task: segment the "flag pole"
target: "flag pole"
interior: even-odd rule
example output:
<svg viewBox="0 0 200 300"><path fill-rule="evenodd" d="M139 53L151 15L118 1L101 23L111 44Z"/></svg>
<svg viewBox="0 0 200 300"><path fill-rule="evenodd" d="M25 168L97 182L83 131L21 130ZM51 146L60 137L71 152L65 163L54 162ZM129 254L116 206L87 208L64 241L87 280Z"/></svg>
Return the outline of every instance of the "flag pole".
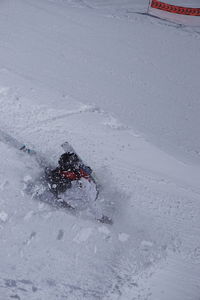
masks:
<svg viewBox="0 0 200 300"><path fill-rule="evenodd" d="M149 10L152 0L149 0L148 3L147 15L149 12Z"/></svg>

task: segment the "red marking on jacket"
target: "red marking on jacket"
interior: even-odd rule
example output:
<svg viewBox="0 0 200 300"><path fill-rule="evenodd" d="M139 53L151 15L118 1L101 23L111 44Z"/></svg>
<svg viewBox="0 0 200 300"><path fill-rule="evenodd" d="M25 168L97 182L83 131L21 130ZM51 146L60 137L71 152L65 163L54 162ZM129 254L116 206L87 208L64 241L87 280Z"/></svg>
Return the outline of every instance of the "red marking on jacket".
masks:
<svg viewBox="0 0 200 300"><path fill-rule="evenodd" d="M62 176L72 181L77 180L81 179L79 178L84 178L90 181L90 175L86 174L88 173L86 172L82 169L80 168L77 172L71 171L62 171L60 172Z"/></svg>
<svg viewBox="0 0 200 300"><path fill-rule="evenodd" d="M90 175L85 171L81 168L79 170L80 177L83 178L84 178L90 181Z"/></svg>

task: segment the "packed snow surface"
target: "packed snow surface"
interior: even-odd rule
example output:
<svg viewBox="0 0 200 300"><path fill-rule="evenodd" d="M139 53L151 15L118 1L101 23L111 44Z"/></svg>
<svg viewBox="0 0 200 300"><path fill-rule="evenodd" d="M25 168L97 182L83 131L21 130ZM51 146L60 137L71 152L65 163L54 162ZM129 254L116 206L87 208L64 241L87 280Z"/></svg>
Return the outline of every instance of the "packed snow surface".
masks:
<svg viewBox="0 0 200 300"><path fill-rule="evenodd" d="M147 10L148 1L114 0L7 0L0 2L0 222L0 299L34 300L38 299L137 300L199 300L200 294L200 140L199 134L200 122L200 28L183 26L140 14ZM69 141L86 163L92 167L100 188L98 202L104 213L113 219L114 225L100 224L83 213L74 215L33 199L25 190L26 182L38 180L42 170L34 158L18 150L4 139L7 133L36 151L54 166L62 152L61 143Z"/></svg>

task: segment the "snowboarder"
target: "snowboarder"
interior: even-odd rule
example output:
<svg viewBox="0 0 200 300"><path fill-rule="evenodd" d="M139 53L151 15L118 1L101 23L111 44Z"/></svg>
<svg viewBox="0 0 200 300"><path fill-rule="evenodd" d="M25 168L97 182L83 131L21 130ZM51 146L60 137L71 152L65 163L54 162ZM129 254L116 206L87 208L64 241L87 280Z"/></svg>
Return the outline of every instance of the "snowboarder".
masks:
<svg viewBox="0 0 200 300"><path fill-rule="evenodd" d="M59 198L59 194L63 193L72 186L72 181L77 180L81 180L79 179L84 178L90 181L93 180L91 176L92 170L90 167L84 165L77 155L78 154L67 152L63 154L62 154L58 161L59 166L53 170L46 169L46 179L50 187L51 192L58 198Z"/></svg>

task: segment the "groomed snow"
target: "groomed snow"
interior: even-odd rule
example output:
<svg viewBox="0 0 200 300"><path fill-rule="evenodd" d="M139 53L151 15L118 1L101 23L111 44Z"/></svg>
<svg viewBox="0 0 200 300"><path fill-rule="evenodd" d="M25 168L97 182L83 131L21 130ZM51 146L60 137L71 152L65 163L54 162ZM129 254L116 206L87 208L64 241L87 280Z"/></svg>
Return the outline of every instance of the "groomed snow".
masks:
<svg viewBox="0 0 200 300"><path fill-rule="evenodd" d="M101 188L99 200L104 211L114 219L113 226L103 225L83 217L70 214L34 200L24 190L26 180L39 178L41 170L34 159L22 153L0 139L0 242L0 299L41 299L142 300L199 300L200 290L200 189L199 184L200 172L199 163L200 159L199 116L200 112L199 91L200 49L199 28L185 27L133 13L146 10L147 2L141 1L59 0L7 0L0 3L0 129L26 144L45 156L51 163L55 163L62 152L61 143L68 140L82 157L93 169Z"/></svg>

